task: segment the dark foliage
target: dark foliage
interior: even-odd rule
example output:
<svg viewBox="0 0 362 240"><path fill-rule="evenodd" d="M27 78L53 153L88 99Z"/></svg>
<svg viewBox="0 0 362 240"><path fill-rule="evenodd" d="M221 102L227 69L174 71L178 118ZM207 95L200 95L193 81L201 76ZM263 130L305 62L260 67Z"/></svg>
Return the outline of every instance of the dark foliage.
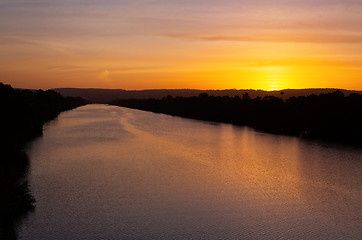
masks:
<svg viewBox="0 0 362 240"><path fill-rule="evenodd" d="M341 91L336 91L332 93L316 95L293 97L284 100L273 96L259 97L251 99L246 92L241 99L238 95L233 98L227 96L221 97L209 96L205 92L196 97L175 97L169 96L162 99L139 99L117 100L111 104L127 107L184 117L208 121L223 122L253 127L260 130L275 133L327 140L362 145L362 95L354 93L346 97Z"/></svg>
<svg viewBox="0 0 362 240"><path fill-rule="evenodd" d="M30 140L42 134L42 128L44 123L54 118L61 112L67 110L86 104L85 100L78 98L65 98L53 91L45 91L39 90L35 91L25 90L17 90L8 85L0 83L0 239L16 239L15 225L21 217L34 208L35 199L31 195L26 177L29 161L24 149L24 145Z"/></svg>

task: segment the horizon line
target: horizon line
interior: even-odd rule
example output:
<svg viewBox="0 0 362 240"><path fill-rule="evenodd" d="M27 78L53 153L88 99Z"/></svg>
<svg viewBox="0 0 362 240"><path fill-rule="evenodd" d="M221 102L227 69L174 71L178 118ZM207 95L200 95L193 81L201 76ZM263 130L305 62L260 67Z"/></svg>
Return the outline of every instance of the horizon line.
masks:
<svg viewBox="0 0 362 240"><path fill-rule="evenodd" d="M184 90L205 91L233 91L231 90L238 91L257 91L272 92L276 92L290 90L336 90L351 91L355 91L362 92L362 90L339 88L320 88L322 87L316 88L289 88L273 90L257 89L250 88L246 89L246 88L242 89L242 88L238 89L234 88L216 89L208 89L186 88L158 88L138 89L134 89L112 88L107 88L87 87L58 87L54 88L50 88L46 90L61 89L71 89L92 90L112 90L133 91L139 91L170 90ZM17 88L20 89L26 89L24 88Z"/></svg>

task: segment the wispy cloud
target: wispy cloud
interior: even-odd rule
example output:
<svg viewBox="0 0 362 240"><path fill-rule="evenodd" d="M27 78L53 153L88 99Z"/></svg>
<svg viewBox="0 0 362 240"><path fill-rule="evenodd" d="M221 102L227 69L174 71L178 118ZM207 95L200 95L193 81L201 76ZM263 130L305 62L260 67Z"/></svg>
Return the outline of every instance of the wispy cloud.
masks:
<svg viewBox="0 0 362 240"><path fill-rule="evenodd" d="M61 72L99 72L106 73L109 75L112 71L112 73L131 72L153 71L163 70L168 68L168 66L141 66L133 67L107 68L105 71L103 68L90 66L67 65L61 65L63 66L54 66L50 67L47 69L48 71Z"/></svg>
<svg viewBox="0 0 362 240"><path fill-rule="evenodd" d="M50 67L47 69L48 71L61 72L95 72L99 71L99 68L92 67L86 66L79 66L66 65L62 66L54 66Z"/></svg>
<svg viewBox="0 0 362 240"><path fill-rule="evenodd" d="M214 41L225 41L248 42L272 42L289 43L287 42L296 43L362 43L362 35L336 34L332 34L324 33L326 34L314 33L292 33L287 33L280 34L276 33L270 33L270 35L263 33L264 34L244 35L203 35L181 34L173 34L171 33L167 34L163 34L163 36L174 38L188 39L191 40Z"/></svg>

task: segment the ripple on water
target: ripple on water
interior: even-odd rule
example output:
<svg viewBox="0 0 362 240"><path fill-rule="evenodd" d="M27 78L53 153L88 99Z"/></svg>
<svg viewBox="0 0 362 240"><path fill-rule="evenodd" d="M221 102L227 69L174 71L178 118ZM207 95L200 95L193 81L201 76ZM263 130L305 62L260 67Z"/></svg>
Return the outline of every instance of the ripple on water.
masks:
<svg viewBox="0 0 362 240"><path fill-rule="evenodd" d="M362 150L307 141L296 138L255 132L251 129L224 124L213 124L124 108L101 105L88 105L60 115L58 119L47 126L43 137L34 142L29 154L31 162L30 177L33 194L37 200L36 211L20 226L18 239L226 239L357 239L361 236L362 200L361 188Z"/></svg>

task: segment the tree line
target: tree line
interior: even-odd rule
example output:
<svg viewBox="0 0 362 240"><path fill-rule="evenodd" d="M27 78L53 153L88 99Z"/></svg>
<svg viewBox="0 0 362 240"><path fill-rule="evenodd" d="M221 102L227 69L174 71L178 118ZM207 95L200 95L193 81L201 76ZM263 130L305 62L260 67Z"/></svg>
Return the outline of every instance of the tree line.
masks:
<svg viewBox="0 0 362 240"><path fill-rule="evenodd" d="M17 221L29 211L34 208L35 200L31 194L26 177L29 161L24 149L26 143L38 136L42 134L44 123L55 118L60 112L72 109L87 103L85 99L69 97L65 98L59 94L53 91L34 90L25 90L15 89L8 85L0 83L0 239L16 239L16 233L15 228Z"/></svg>
<svg viewBox="0 0 362 240"><path fill-rule="evenodd" d="M249 126L259 130L273 133L282 134L347 143L352 144L362 145L362 95L355 93L345 96L341 90L326 94L292 97L285 100L274 96L269 96L252 98L246 93L241 97L237 96L233 97L226 96L222 97L218 96L210 96L206 93L202 93L194 97L176 97L168 96L161 99L135 99L117 100L110 103L115 105L167 114L189 118L218 122L230 123L245 126Z"/></svg>

